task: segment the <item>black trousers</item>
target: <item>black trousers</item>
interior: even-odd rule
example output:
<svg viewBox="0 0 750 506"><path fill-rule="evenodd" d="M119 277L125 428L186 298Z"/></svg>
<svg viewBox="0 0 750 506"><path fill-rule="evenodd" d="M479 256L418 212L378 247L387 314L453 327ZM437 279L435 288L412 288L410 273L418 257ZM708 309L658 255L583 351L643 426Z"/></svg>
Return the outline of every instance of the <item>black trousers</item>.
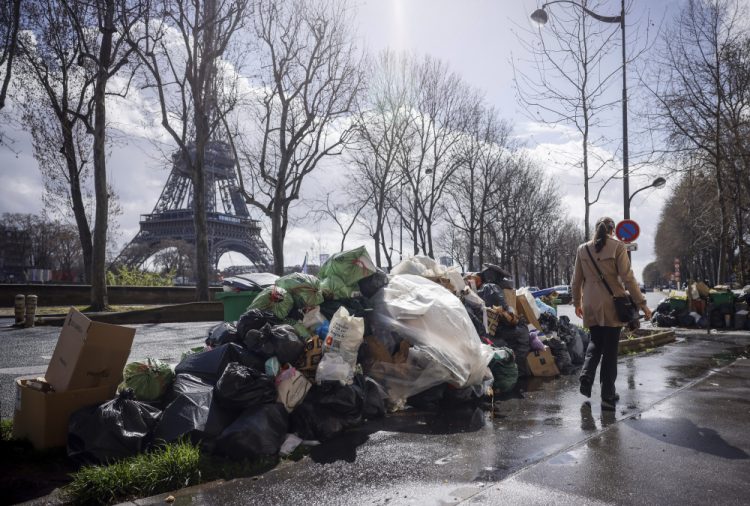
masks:
<svg viewBox="0 0 750 506"><path fill-rule="evenodd" d="M617 365L619 341L621 327L592 326L590 330L591 336L581 373L581 379L585 379L593 384L598 366L601 360L600 378L601 392L602 399L612 400L616 392L615 383L617 376Z"/></svg>

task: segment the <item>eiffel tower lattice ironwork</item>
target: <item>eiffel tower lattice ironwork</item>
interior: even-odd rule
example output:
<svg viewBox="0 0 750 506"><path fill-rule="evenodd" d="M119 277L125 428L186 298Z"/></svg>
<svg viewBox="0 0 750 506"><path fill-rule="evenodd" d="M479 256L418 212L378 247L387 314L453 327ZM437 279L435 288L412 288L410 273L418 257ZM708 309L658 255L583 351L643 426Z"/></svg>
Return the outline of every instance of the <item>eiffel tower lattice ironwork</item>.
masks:
<svg viewBox="0 0 750 506"><path fill-rule="evenodd" d="M272 262L272 255L260 236L259 222L250 218L247 206L240 192L234 169L235 161L228 144L212 140L207 146L205 156L205 174L209 252L210 263L216 268L220 257L227 252L243 253L259 270L270 270ZM143 265L152 255L178 241L183 241L194 246L196 242L192 201L192 182L186 161L178 151L172 156L173 164L169 177L151 214L142 215L138 234L121 252L114 263L131 267ZM188 156L195 157L195 150L192 146Z"/></svg>

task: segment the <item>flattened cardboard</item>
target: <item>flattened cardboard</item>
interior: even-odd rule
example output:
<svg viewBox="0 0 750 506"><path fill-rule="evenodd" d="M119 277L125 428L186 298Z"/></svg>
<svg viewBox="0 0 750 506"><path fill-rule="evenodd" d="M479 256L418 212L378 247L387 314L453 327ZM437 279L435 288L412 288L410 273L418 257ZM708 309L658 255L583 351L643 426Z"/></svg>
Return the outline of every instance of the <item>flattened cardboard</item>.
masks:
<svg viewBox="0 0 750 506"><path fill-rule="evenodd" d="M107 384L87 389L69 390L65 392L49 392L45 393L26 386L27 379L16 379L16 402L13 426L13 437L21 439L28 439L36 449L41 449L65 446L67 442L68 424L71 414L84 407L100 404L114 397L116 386Z"/></svg>
<svg viewBox="0 0 750 506"><path fill-rule="evenodd" d="M543 351L532 351L527 356L527 364L529 369L533 376L544 377L551 377L558 376L560 373L555 363L554 356L553 356L549 347L545 346Z"/></svg>
<svg viewBox="0 0 750 506"><path fill-rule="evenodd" d="M116 385L122 380L122 371L130 352L135 333L135 329L92 321L72 307L67 316L45 375L46 381L58 392L97 387L103 385Z"/></svg>

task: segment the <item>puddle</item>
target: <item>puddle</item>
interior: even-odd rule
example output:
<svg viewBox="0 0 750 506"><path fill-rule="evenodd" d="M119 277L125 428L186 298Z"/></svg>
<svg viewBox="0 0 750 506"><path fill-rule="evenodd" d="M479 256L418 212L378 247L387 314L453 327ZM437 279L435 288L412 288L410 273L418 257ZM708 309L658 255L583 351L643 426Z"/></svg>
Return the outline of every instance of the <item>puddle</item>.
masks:
<svg viewBox="0 0 750 506"><path fill-rule="evenodd" d="M494 467L490 466L483 468L476 476L473 481L478 482L496 482L501 480L507 476L509 472L508 466L500 465Z"/></svg>

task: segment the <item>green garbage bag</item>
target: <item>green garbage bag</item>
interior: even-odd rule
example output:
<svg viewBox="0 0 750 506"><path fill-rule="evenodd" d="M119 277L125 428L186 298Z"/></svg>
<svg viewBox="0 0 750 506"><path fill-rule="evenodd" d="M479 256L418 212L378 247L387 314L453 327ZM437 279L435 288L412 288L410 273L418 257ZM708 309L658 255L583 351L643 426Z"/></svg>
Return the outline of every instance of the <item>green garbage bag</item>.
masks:
<svg viewBox="0 0 750 506"><path fill-rule="evenodd" d="M376 273L376 268L364 246L355 249L334 254L324 263L320 270L319 277L324 280L333 276L337 276L346 285L351 286L356 285L358 281Z"/></svg>
<svg viewBox="0 0 750 506"><path fill-rule="evenodd" d="M271 312L278 318L284 320L294 307L294 301L292 296L283 288L276 286L271 286L262 290L247 309L257 309Z"/></svg>
<svg viewBox="0 0 750 506"><path fill-rule="evenodd" d="M302 273L291 273L276 280L275 285L286 290L293 298L296 305L301 308L319 306L324 300L320 287L320 280L315 276Z"/></svg>
<svg viewBox="0 0 750 506"><path fill-rule="evenodd" d="M133 390L136 400L141 401L155 401L162 397L174 379L174 373L169 365L156 359L147 358L145 361L137 362L132 362L126 365L123 371L123 382L118 386L118 391L123 391L129 388Z"/></svg>
<svg viewBox="0 0 750 506"><path fill-rule="evenodd" d="M289 318L282 321L286 324L292 326L296 334L301 338L303 342L308 338L312 336L310 330L302 324L302 322Z"/></svg>
<svg viewBox="0 0 750 506"><path fill-rule="evenodd" d="M324 279L321 283L321 289L322 293L326 299L340 300L352 298L352 292L360 290L357 284L352 285L348 285L339 277L335 275L332 275Z"/></svg>
<svg viewBox="0 0 750 506"><path fill-rule="evenodd" d="M504 393L510 391L516 383L518 378L518 369L513 351L509 348L503 347L495 348L493 357L490 362L489 367L494 377L493 388L496 392Z"/></svg>

